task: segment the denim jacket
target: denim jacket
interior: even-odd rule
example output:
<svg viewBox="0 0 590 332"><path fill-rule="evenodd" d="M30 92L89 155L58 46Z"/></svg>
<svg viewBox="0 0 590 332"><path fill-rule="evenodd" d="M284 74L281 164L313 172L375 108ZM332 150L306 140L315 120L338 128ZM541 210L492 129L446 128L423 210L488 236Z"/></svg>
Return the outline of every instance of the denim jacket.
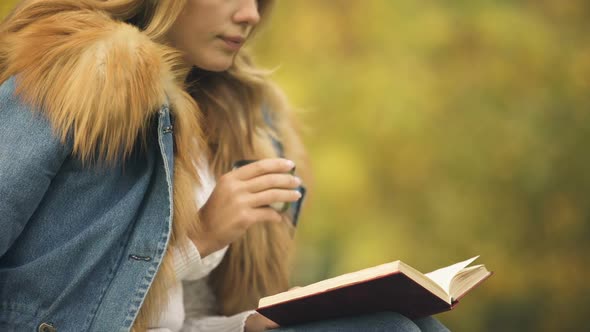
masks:
<svg viewBox="0 0 590 332"><path fill-rule="evenodd" d="M88 167L71 155L71 141L64 144L54 135L47 119L32 110L14 94L15 80L10 78L0 88L0 331L124 331L130 329L165 252L171 228L172 194L173 145L169 109L164 105L160 110L148 138L147 151L133 155L122 165Z"/></svg>
<svg viewBox="0 0 590 332"><path fill-rule="evenodd" d="M71 154L71 140L63 144L55 135L47 119L33 110L15 95L15 81L13 77L0 86L0 129L3 134L0 141L0 214L0 250L0 331L126 331L130 329L166 250L172 222L173 152L172 126L168 106L161 107L151 132L151 138L146 151L142 150L118 165L89 167ZM303 197L288 210L293 224L297 223ZM282 143L270 136L278 156L284 153ZM265 121L272 126L272 121L265 110ZM304 195L306 190L303 186L298 189Z"/></svg>

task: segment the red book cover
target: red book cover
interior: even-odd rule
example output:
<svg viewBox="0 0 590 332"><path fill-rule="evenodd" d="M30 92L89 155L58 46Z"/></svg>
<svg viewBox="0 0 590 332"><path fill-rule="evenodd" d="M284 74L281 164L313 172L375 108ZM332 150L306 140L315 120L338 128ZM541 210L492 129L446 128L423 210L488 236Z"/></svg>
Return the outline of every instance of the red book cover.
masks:
<svg viewBox="0 0 590 332"><path fill-rule="evenodd" d="M401 272L396 272L356 283L293 299L267 306L258 308L258 312L282 326L286 326L327 319L386 311L398 312L411 319L424 317L450 310L456 305L457 301L450 304L432 293ZM479 281L478 284L486 280L489 276Z"/></svg>

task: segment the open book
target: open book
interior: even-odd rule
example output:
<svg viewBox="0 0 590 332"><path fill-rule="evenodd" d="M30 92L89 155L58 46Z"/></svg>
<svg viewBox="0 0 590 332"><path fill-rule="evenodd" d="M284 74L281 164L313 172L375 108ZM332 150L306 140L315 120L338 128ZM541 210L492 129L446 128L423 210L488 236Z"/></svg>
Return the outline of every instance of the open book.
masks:
<svg viewBox="0 0 590 332"><path fill-rule="evenodd" d="M476 256L465 261L425 274L400 261L388 263L328 279L306 286L263 298L259 302L258 312L282 326L339 317L385 311L395 311L413 319L431 315L452 309L463 296L477 285L493 274L482 265L467 267L480 256Z"/></svg>

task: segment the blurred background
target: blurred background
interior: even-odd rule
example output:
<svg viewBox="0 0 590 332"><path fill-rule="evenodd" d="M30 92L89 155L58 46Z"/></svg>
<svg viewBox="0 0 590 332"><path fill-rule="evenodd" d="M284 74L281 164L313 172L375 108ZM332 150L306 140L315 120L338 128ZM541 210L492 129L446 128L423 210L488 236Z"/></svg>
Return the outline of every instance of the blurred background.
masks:
<svg viewBox="0 0 590 332"><path fill-rule="evenodd" d="M308 127L304 136L313 164L315 183L297 232L298 252L292 284L303 285L332 276L399 259L425 272L477 255L495 275L463 299L455 310L436 316L453 331L553 331L590 329L590 258L590 157L586 155L590 136L590 2L586 0L478 0L464 1L404 0L299 0L278 2L272 21L260 32L253 46L259 65L277 69L273 77L285 90ZM1 0L0 15L4 15L15 1Z"/></svg>

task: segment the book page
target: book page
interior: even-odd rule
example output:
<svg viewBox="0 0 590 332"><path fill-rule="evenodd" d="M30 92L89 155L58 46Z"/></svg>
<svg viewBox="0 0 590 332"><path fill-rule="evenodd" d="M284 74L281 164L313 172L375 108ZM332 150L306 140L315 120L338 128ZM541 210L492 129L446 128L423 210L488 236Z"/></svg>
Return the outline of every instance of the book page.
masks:
<svg viewBox="0 0 590 332"><path fill-rule="evenodd" d="M480 256L476 256L469 259L431 272L424 274L444 289L446 293L450 295L450 288L451 282L454 276L478 258Z"/></svg>
<svg viewBox="0 0 590 332"><path fill-rule="evenodd" d="M452 282L450 292L452 299L456 299L462 297L464 293L469 290L482 280L486 278L492 274L488 271L484 265L477 265L470 267L464 269L456 275Z"/></svg>
<svg viewBox="0 0 590 332"><path fill-rule="evenodd" d="M259 307L268 306L280 302L306 296L312 294L326 291L332 289L360 282L399 271L400 260L394 262L388 263L354 272L345 274L321 281L305 286L262 298L259 301Z"/></svg>

